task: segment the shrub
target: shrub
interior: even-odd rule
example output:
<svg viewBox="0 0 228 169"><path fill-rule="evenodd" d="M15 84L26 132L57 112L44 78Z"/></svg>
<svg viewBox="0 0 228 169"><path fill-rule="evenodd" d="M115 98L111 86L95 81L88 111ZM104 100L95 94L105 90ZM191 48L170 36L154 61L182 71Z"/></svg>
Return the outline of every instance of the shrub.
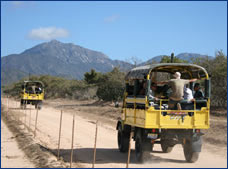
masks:
<svg viewBox="0 0 228 169"><path fill-rule="evenodd" d="M116 101L120 100L123 96L124 88L124 78L125 74L122 72L120 72L118 68L114 68L111 72L107 73L100 78L100 82L98 86L97 94L98 98L103 100L106 101Z"/></svg>

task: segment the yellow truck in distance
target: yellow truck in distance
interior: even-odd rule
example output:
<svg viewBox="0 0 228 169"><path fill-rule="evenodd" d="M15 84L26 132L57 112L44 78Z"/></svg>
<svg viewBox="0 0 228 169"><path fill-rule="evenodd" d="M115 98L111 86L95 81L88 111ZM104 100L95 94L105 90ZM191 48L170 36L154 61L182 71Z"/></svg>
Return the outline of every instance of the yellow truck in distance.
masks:
<svg viewBox="0 0 228 169"><path fill-rule="evenodd" d="M160 144L163 152L166 153L170 152L176 144L182 144L185 158L187 162L193 162L197 161L202 145L202 133L201 129L209 129L210 101L210 80L207 71L202 67L194 64L180 63L162 63L160 64L153 64L134 68L126 75L125 80L126 85L124 94L122 111L121 115L121 119L118 120L116 128L118 132L117 136L118 140L118 145L120 152L126 152L129 147L129 139L135 140L135 148L136 158L138 162L142 162L145 155L148 155L152 150L154 144ZM159 100L150 100L149 92L151 89L151 83L160 81L169 80L175 72L181 72L181 79L190 79L197 78L202 85L203 82L204 98L192 101L184 100L180 102L180 109L172 110L168 107L169 95L172 92L169 86L158 86L164 91L160 92ZM144 84L146 84L145 89L145 94L140 93L140 89L142 89ZM192 81L189 85L192 90L194 84ZM133 132L133 137L130 138L130 133Z"/></svg>
<svg viewBox="0 0 228 169"><path fill-rule="evenodd" d="M42 102L44 98L44 86L42 82L40 81L24 81L24 84L22 85L21 98L21 108L25 108L27 104L30 104L35 105L35 108L41 109L42 105Z"/></svg>

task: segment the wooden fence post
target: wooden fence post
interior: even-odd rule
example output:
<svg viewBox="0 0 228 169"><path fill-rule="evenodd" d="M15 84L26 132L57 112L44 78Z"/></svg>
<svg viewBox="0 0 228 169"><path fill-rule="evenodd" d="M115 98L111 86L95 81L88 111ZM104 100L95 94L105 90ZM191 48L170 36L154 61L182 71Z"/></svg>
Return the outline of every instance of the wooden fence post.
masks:
<svg viewBox="0 0 228 169"><path fill-rule="evenodd" d="M98 124L98 119L96 122L96 126L95 137L94 150L94 155L92 168L94 168L95 163L96 159L96 146L97 138Z"/></svg>
<svg viewBox="0 0 228 169"><path fill-rule="evenodd" d="M7 116L9 112L9 95L7 95Z"/></svg>
<svg viewBox="0 0 228 169"><path fill-rule="evenodd" d="M63 110L61 110L60 121L59 134L58 147L58 160L59 158L60 150L60 146L61 132L62 120L62 116Z"/></svg>
<svg viewBox="0 0 228 169"><path fill-rule="evenodd" d="M31 131L31 102L30 105L30 109L29 122L29 127Z"/></svg>
<svg viewBox="0 0 228 169"><path fill-rule="evenodd" d="M74 132L75 118L75 114L73 115L73 119L72 132L72 139L71 152L70 166L70 168L72 168L73 155L73 151L74 137Z"/></svg>
<svg viewBox="0 0 228 169"><path fill-rule="evenodd" d="M27 99L25 102L24 111L25 117L24 126L26 126L26 123L27 113L26 109L27 105Z"/></svg>
<svg viewBox="0 0 228 169"><path fill-rule="evenodd" d="M131 130L129 142L128 156L126 167L127 169L129 166L130 159L131 147L131 141L133 133Z"/></svg>
<svg viewBox="0 0 228 169"><path fill-rule="evenodd" d="M36 132L37 126L38 114L38 107L36 113L35 128L34 133L34 139L36 136Z"/></svg>

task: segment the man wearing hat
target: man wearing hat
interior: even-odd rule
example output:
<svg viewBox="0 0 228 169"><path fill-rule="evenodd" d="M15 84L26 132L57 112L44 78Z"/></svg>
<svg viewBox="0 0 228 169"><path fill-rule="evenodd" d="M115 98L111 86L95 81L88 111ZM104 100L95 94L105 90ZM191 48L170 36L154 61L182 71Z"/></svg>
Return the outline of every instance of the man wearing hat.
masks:
<svg viewBox="0 0 228 169"><path fill-rule="evenodd" d="M158 82L157 84L167 84L171 87L172 91L172 92L169 98L169 104L168 102L169 108L170 109L176 109L177 102L178 104L182 99L183 101L184 91L184 86L189 83L192 82L196 81L198 79L194 79L188 80L179 78L181 77L181 73L179 72L175 72L174 77L174 79L170 79L169 81Z"/></svg>

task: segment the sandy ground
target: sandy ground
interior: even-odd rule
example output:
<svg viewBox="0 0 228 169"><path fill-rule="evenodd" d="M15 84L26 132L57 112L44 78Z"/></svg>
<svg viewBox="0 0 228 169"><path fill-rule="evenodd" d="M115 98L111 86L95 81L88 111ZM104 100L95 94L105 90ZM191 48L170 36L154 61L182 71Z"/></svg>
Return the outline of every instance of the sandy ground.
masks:
<svg viewBox="0 0 228 169"><path fill-rule="evenodd" d="M127 154L119 152L117 145L117 133L115 129L116 120L101 120L102 116L89 116L88 113L93 114L93 112L83 112L82 109L77 110L68 108L65 106L63 111L62 132L61 136L60 153L61 158L68 166L70 161L70 160L73 114L76 113L74 138L73 167L86 167L90 168L92 166L94 141L95 135L95 121L99 119L98 125L98 129L96 161L95 167L104 168L117 167L126 168ZM204 168L208 168L227 167L227 147L204 143L199 159L196 163L186 163L181 145L176 145L171 153L166 154L161 152L161 149L159 145L155 145L154 150L151 154L150 158L143 164L137 164L135 158L134 147L134 143L132 140L132 147L130 163L129 167L140 168ZM57 154L58 141L60 114L60 107L52 106L49 104L45 104L42 109L38 113L38 128L35 140L47 150L55 155ZM18 109L20 103L10 100L10 109L17 109L13 111L20 112L21 117L15 119L19 119L26 124L27 127L34 131L34 127L36 114L34 107L31 108L31 121L30 118L30 108L29 105L25 112ZM7 101L3 99L3 104L7 106Z"/></svg>
<svg viewBox="0 0 228 169"><path fill-rule="evenodd" d="M19 148L16 140L15 137L12 132L11 132L3 121L1 121L1 168L33 168L35 167L33 163L29 161L24 152L20 149Z"/></svg>

